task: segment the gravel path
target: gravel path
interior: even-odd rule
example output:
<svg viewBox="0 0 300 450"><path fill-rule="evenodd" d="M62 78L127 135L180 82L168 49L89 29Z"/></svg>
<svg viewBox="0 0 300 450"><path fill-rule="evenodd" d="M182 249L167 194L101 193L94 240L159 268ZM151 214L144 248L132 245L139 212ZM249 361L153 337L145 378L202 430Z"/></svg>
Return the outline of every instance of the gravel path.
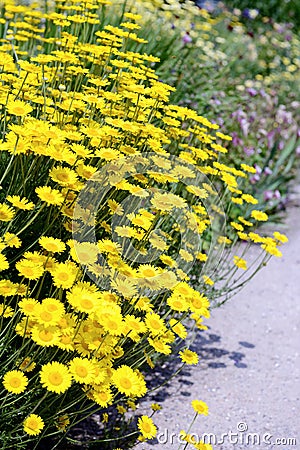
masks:
<svg viewBox="0 0 300 450"><path fill-rule="evenodd" d="M244 450L245 448L261 450L279 449L294 450L300 449L300 421L299 417L300 395L300 253L300 210L299 201L290 209L286 229L282 230L289 236L289 243L284 246L282 259L273 258L265 269L260 272L239 294L219 309L213 310L212 316L207 323L210 329L200 334L194 345L202 360L197 367L187 368L176 379L156 393L147 403L158 400L164 409L155 414L154 421L158 427L158 435L156 440L138 445L135 450L150 450L154 448L166 450L179 448L178 435L181 429L187 430L193 416L193 412L190 403L194 398L204 400L209 406L209 416L200 416L192 428L192 432L201 437L204 432L215 434L211 437L206 437L206 443L210 440L216 450ZM225 436L222 440L222 434L232 432L231 437ZM141 412L144 412L145 402L141 406Z"/></svg>

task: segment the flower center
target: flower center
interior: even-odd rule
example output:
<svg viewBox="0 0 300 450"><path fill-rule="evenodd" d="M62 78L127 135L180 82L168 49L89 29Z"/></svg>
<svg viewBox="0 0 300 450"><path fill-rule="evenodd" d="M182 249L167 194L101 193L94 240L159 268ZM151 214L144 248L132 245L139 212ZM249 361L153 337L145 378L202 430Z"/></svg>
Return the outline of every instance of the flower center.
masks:
<svg viewBox="0 0 300 450"><path fill-rule="evenodd" d="M50 374L48 379L51 384L56 386L60 385L63 381L63 378L61 374L56 372Z"/></svg>

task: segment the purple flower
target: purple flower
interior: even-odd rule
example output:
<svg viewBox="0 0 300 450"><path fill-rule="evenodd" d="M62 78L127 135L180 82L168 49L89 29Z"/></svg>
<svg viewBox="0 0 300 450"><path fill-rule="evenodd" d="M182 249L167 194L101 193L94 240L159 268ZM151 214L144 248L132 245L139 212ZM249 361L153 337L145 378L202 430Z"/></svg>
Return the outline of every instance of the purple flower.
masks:
<svg viewBox="0 0 300 450"><path fill-rule="evenodd" d="M253 88L248 88L247 91L251 97L256 96L257 94L257 90L256 90Z"/></svg>
<svg viewBox="0 0 300 450"><path fill-rule="evenodd" d="M251 178L250 176L250 181L253 185L254 184L260 180L260 176L257 174L253 175Z"/></svg>
<svg viewBox="0 0 300 450"><path fill-rule="evenodd" d="M260 89L260 91L259 92L262 97L265 98L267 95L264 89Z"/></svg>
<svg viewBox="0 0 300 450"><path fill-rule="evenodd" d="M273 197L277 199L280 199L281 197L280 191L278 189L274 191L274 193Z"/></svg>
<svg viewBox="0 0 300 450"><path fill-rule="evenodd" d="M264 169L264 173L267 175L271 175L273 173L271 169L269 167L265 167Z"/></svg>
<svg viewBox="0 0 300 450"><path fill-rule="evenodd" d="M271 200L273 197L273 192L269 190L265 191L264 192L264 200L267 201Z"/></svg>
<svg viewBox="0 0 300 450"><path fill-rule="evenodd" d="M244 147L243 149L245 153L248 157L252 156L255 152L254 147Z"/></svg>
<svg viewBox="0 0 300 450"><path fill-rule="evenodd" d="M231 134L232 138L232 144L235 146L239 146L243 144L243 142L241 138L239 138L236 132L232 132Z"/></svg>
<svg viewBox="0 0 300 450"><path fill-rule="evenodd" d="M273 130L268 133L267 135L268 147L269 149L273 147L274 146L276 131L274 128Z"/></svg>
<svg viewBox="0 0 300 450"><path fill-rule="evenodd" d="M250 123L245 119L241 119L240 122L240 126L243 133L246 138L248 135Z"/></svg>
<svg viewBox="0 0 300 450"><path fill-rule="evenodd" d="M186 44L187 44L192 42L192 39L188 33L187 34L186 32L182 38L183 43Z"/></svg>
<svg viewBox="0 0 300 450"><path fill-rule="evenodd" d="M254 166L256 170L256 174L260 175L262 173L262 169L261 168L258 164L254 164Z"/></svg>

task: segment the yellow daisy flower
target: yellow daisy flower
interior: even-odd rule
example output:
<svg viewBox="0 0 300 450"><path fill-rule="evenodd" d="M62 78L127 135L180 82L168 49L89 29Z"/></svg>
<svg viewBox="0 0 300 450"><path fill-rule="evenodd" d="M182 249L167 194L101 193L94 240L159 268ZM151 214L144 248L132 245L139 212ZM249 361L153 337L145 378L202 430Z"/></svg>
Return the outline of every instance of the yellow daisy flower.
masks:
<svg viewBox="0 0 300 450"><path fill-rule="evenodd" d="M31 414L24 420L23 424L23 428L25 432L29 435L33 435L32 436L40 434L40 433L44 427L44 422L41 417L35 414Z"/></svg>
<svg viewBox="0 0 300 450"><path fill-rule="evenodd" d="M124 365L114 370L111 378L113 385L117 388L119 392L131 397L138 397L144 395L145 391L145 383L143 379L139 377L139 376L131 367Z"/></svg>
<svg viewBox="0 0 300 450"><path fill-rule="evenodd" d="M40 278L43 274L44 273L44 269L42 265L37 264L24 258L23 259L17 262L15 266L20 275L31 280L36 280Z"/></svg>
<svg viewBox="0 0 300 450"><path fill-rule="evenodd" d="M194 352L188 349L184 349L184 350L179 352L180 357L183 362L189 365L194 365L198 364L199 358L196 352Z"/></svg>
<svg viewBox="0 0 300 450"><path fill-rule="evenodd" d="M0 271L3 271L9 268L9 264L7 259L5 255L3 255L0 251Z"/></svg>
<svg viewBox="0 0 300 450"><path fill-rule="evenodd" d="M28 378L21 371L17 370L11 370L13 371L6 372L6 373L3 378L3 382L2 382L6 390L10 392L15 394L19 394L25 391L28 384Z"/></svg>
<svg viewBox="0 0 300 450"><path fill-rule="evenodd" d="M35 189L35 191L40 199L45 202L49 205L55 205L59 206L60 205L64 202L64 198L60 191L56 189L52 189L51 187L47 186L40 186Z"/></svg>
<svg viewBox="0 0 300 450"><path fill-rule="evenodd" d="M24 210L32 210L34 207L34 203L29 201L25 197L21 198L20 196L16 195L11 196L9 195L6 200L11 203L14 207Z"/></svg>
<svg viewBox="0 0 300 450"><path fill-rule="evenodd" d="M138 420L137 425L139 430L142 434L143 437L147 439L151 439L155 437L157 432L157 428L154 424L152 419L146 415L142 415Z"/></svg>
<svg viewBox="0 0 300 450"><path fill-rule="evenodd" d="M64 392L71 386L72 382L72 377L68 367L61 363L54 361L42 366L40 373L40 380L43 387L49 391L54 392L59 394Z"/></svg>
<svg viewBox="0 0 300 450"><path fill-rule="evenodd" d="M46 250L52 253L60 253L64 251L66 247L66 245L60 239L51 237L42 236L38 241L41 247L42 247Z"/></svg>
<svg viewBox="0 0 300 450"><path fill-rule="evenodd" d="M11 221L14 217L15 215L15 211L10 207L5 204L1 203L0 204L0 221L7 222Z"/></svg>
<svg viewBox="0 0 300 450"><path fill-rule="evenodd" d="M206 403L202 401L198 400L193 400L191 403L193 408L197 414L208 415L208 407Z"/></svg>
<svg viewBox="0 0 300 450"><path fill-rule="evenodd" d="M251 213L251 218L252 216L255 220L260 221L267 221L268 219L268 215L265 213L261 211L257 210L253 210Z"/></svg>
<svg viewBox="0 0 300 450"><path fill-rule="evenodd" d="M233 263L234 261L235 266L244 270L247 270L247 264L246 260L237 256L234 256Z"/></svg>
<svg viewBox="0 0 300 450"><path fill-rule="evenodd" d="M90 384L93 380L95 376L96 371L94 365L91 361L86 358L81 358L77 357L70 361L69 366L69 370L75 381L79 383Z"/></svg>
<svg viewBox="0 0 300 450"><path fill-rule="evenodd" d="M19 100L15 100L13 101L9 101L7 104L7 109L8 113L16 116L21 117L25 116L29 114L33 111L33 108L28 104L23 101Z"/></svg>

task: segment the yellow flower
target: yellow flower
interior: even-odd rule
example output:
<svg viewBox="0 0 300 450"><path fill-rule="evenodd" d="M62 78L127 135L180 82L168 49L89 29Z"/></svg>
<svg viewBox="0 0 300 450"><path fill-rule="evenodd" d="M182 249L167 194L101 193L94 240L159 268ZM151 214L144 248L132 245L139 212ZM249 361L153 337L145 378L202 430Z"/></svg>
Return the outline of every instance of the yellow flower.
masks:
<svg viewBox="0 0 300 450"><path fill-rule="evenodd" d="M158 276L160 273L160 271L155 267L150 265L150 264L146 264L144 265L140 265L138 273L139 277L151 278L154 277Z"/></svg>
<svg viewBox="0 0 300 450"><path fill-rule="evenodd" d="M48 324L45 325L36 325L32 327L31 334L32 340L42 347L50 347L58 344L60 332L59 329L53 326L48 326Z"/></svg>
<svg viewBox="0 0 300 450"><path fill-rule="evenodd" d="M207 255L204 253L199 252L196 257L199 261L204 262L207 260Z"/></svg>
<svg viewBox="0 0 300 450"><path fill-rule="evenodd" d="M108 306L102 310L97 311L97 317L98 321L104 329L112 335L117 336L121 335L124 329L123 318L121 312L121 310L118 305L112 305Z"/></svg>
<svg viewBox="0 0 300 450"><path fill-rule="evenodd" d="M255 173L254 174L256 173L256 169L253 167L243 163L242 162L241 167L244 171L251 173Z"/></svg>
<svg viewBox="0 0 300 450"><path fill-rule="evenodd" d="M131 298L137 294L138 292L136 285L136 282L125 277L118 276L115 280L111 281L111 288L115 289L115 290L126 298Z"/></svg>
<svg viewBox="0 0 300 450"><path fill-rule="evenodd" d="M29 435L33 435L31 436L37 435L41 432L44 427L44 422L41 417L35 414L31 414L24 420L23 424L23 428L25 432Z"/></svg>
<svg viewBox="0 0 300 450"><path fill-rule="evenodd" d="M233 203L242 205L243 203L243 199L238 197L231 197L232 204Z"/></svg>
<svg viewBox="0 0 300 450"><path fill-rule="evenodd" d="M93 380L95 376L95 369L94 365L91 361L86 358L82 358L76 357L71 360L69 364L69 370L73 377L75 381L80 382L78 383L90 384Z"/></svg>
<svg viewBox="0 0 300 450"><path fill-rule="evenodd" d="M36 363L29 357L25 357L21 363L17 362L17 367L18 365L19 369L25 372L30 372L36 367Z"/></svg>
<svg viewBox="0 0 300 450"><path fill-rule="evenodd" d="M154 411L158 411L162 409L162 408L159 404L155 403L154 403L152 404L151 405L151 409Z"/></svg>
<svg viewBox="0 0 300 450"><path fill-rule="evenodd" d="M282 252L275 246L277 245L272 245L262 244L261 246L266 252L267 253L276 257L282 257Z"/></svg>
<svg viewBox="0 0 300 450"><path fill-rule="evenodd" d="M202 277L205 284L212 286L214 285L214 281L209 277L207 275L203 275Z"/></svg>
<svg viewBox="0 0 300 450"><path fill-rule="evenodd" d="M196 290L194 294L190 299L190 309L191 311L199 314L200 315L204 315L206 311L209 307L209 302L207 297L197 291Z"/></svg>
<svg viewBox="0 0 300 450"><path fill-rule="evenodd" d="M10 306L0 303L0 317L7 318L12 317L14 315L14 311Z"/></svg>
<svg viewBox="0 0 300 450"><path fill-rule="evenodd" d="M73 243L73 245L71 249L70 250L70 254L73 260L83 265L92 265L96 262L98 258L99 252L96 245L89 242L75 242L77 243Z"/></svg>
<svg viewBox="0 0 300 450"><path fill-rule="evenodd" d="M242 199L246 201L248 203L255 204L259 203L257 202L259 201L250 194L242 194Z"/></svg>
<svg viewBox="0 0 300 450"><path fill-rule="evenodd" d="M5 244L9 247L13 247L17 248L21 247L22 243L20 239L15 234L7 232L8 233L5 233L3 237L4 241Z"/></svg>
<svg viewBox="0 0 300 450"><path fill-rule="evenodd" d="M15 211L10 207L4 204L0 203L0 221L7 222L11 221L15 215Z"/></svg>
<svg viewBox="0 0 300 450"><path fill-rule="evenodd" d="M59 416L57 420L56 425L57 429L61 431L66 431L66 429L70 423L70 419L69 419L68 415L62 415L64 416Z"/></svg>
<svg viewBox="0 0 300 450"><path fill-rule="evenodd" d="M260 221L267 221L268 219L268 215L265 213L261 211L257 210L253 210L251 213L251 218L252 216L255 220Z"/></svg>
<svg viewBox="0 0 300 450"><path fill-rule="evenodd" d="M173 318L174 319L170 319L169 323L172 330L173 331L182 339L185 339L187 335L187 332L183 324L181 323L177 320Z"/></svg>
<svg viewBox="0 0 300 450"><path fill-rule="evenodd" d="M24 210L32 210L34 207L34 203L33 203L29 201L25 197L21 198L21 197L17 195L12 195L14 196L7 196L7 201L8 201L15 207Z"/></svg>
<svg viewBox="0 0 300 450"><path fill-rule="evenodd" d="M38 301L32 298L26 298L20 301L19 301L18 305L21 310L25 315L30 317L31 316L34 314L35 308L39 305Z"/></svg>
<svg viewBox="0 0 300 450"><path fill-rule="evenodd" d="M246 226L250 226L249 227L253 226L253 223L247 220L245 220L241 215L240 217L239 215L238 220Z"/></svg>
<svg viewBox="0 0 300 450"><path fill-rule="evenodd" d="M62 315L63 314L59 311L52 311L48 309L46 304L39 304L35 307L33 316L36 321L40 324L46 327L47 326L53 326L58 324Z"/></svg>
<svg viewBox="0 0 300 450"><path fill-rule="evenodd" d="M230 221L230 225L235 229L239 231L243 231L244 229L244 227L240 224L232 221L231 223Z"/></svg>
<svg viewBox="0 0 300 450"><path fill-rule="evenodd" d="M144 333L145 333L147 329L145 325L141 320L140 318L129 314L125 316L124 321L124 329L123 333L135 341L139 341L140 337L139 334Z"/></svg>
<svg viewBox="0 0 300 450"><path fill-rule="evenodd" d="M0 271L3 271L9 268L9 264L7 259L5 255L3 255L0 251Z"/></svg>
<svg viewBox="0 0 300 450"><path fill-rule="evenodd" d="M120 414L124 414L128 411L127 410L123 405L117 405L117 410L119 413Z"/></svg>
<svg viewBox="0 0 300 450"><path fill-rule="evenodd" d="M69 371L68 367L61 363L54 361L42 366L40 373L40 380L43 387L49 391L54 392L59 394L65 392L71 385L72 381L72 377Z"/></svg>
<svg viewBox="0 0 300 450"><path fill-rule="evenodd" d="M15 100L13 101L9 101L7 105L7 110L9 113L10 114L23 117L29 114L33 111L33 108L31 106L24 102L20 100Z"/></svg>
<svg viewBox="0 0 300 450"><path fill-rule="evenodd" d="M16 294L17 290L17 289L19 285L15 284L8 280L0 280L0 295L4 296L2 297L7 297ZM0 254L0 261L1 259L1 252ZM0 268L1 266L1 261L0 263Z"/></svg>
<svg viewBox="0 0 300 450"><path fill-rule="evenodd" d="M91 313L95 311L100 303L101 297L98 292L93 292L88 286L84 284L79 283L72 287L72 288L67 294L67 298L68 302L72 305L72 307L81 312L87 313Z"/></svg>
<svg viewBox="0 0 300 450"><path fill-rule="evenodd" d="M284 243L288 242L288 238L287 236L276 231L273 234L274 238L278 241L282 243Z"/></svg>
<svg viewBox="0 0 300 450"><path fill-rule="evenodd" d="M167 300L167 304L174 310L183 312L184 311L188 311L189 307L189 303L185 300L185 298L179 295L177 295L173 293Z"/></svg>
<svg viewBox="0 0 300 450"><path fill-rule="evenodd" d="M176 261L172 258L169 256L165 254L162 254L160 257L160 259L162 262L170 267L173 267L177 265Z"/></svg>
<svg viewBox="0 0 300 450"><path fill-rule="evenodd" d="M42 236L38 241L41 246L42 247L46 250L52 253L60 253L64 251L66 247L65 245L60 239L51 237Z"/></svg>
<svg viewBox="0 0 300 450"><path fill-rule="evenodd" d="M202 189L197 186L192 185L188 185L186 188L188 192L189 192L195 195L200 198L204 198L204 199L208 197L208 193L207 193L206 189Z"/></svg>
<svg viewBox="0 0 300 450"><path fill-rule="evenodd" d="M49 205L60 205L64 202L64 198L60 191L56 189L52 189L51 187L47 186L40 186L35 189L35 191L40 199L45 202Z"/></svg>
<svg viewBox="0 0 300 450"><path fill-rule="evenodd" d="M24 258L23 259L17 262L15 266L18 271L20 275L31 280L36 280L40 278L43 274L44 273L44 269L42 265L38 264L35 263Z"/></svg>
<svg viewBox="0 0 300 450"><path fill-rule="evenodd" d="M21 371L17 370L11 370L13 371L6 372L6 373L3 378L3 384L6 390L10 392L15 394L19 394L25 391L28 384L28 378Z"/></svg>
<svg viewBox="0 0 300 450"><path fill-rule="evenodd" d="M103 408L107 407L108 405L112 403L113 397L113 395L110 389L108 387L107 389L99 390L93 390L92 393L92 398L94 401L94 402L98 404ZM105 419L105 417L103 413L104 418L103 422Z"/></svg>
<svg viewBox="0 0 300 450"><path fill-rule="evenodd" d="M138 420L137 424L138 428L142 434L142 436L146 438L147 439L151 439L155 437L157 432L157 428L154 424L151 418L145 415L142 415Z"/></svg>
<svg viewBox="0 0 300 450"><path fill-rule="evenodd" d="M53 167L49 173L50 178L62 186L67 186L76 184L78 181L78 177L75 171L67 167Z"/></svg>
<svg viewBox="0 0 300 450"><path fill-rule="evenodd" d="M193 400L191 403L193 408L197 414L209 415L208 414L208 407L206 403L202 401L198 400Z"/></svg>
<svg viewBox="0 0 300 450"><path fill-rule="evenodd" d="M233 260L235 265L239 268L244 269L242 270L247 270L247 264L246 260L237 256L236 257L235 255Z"/></svg>
<svg viewBox="0 0 300 450"><path fill-rule="evenodd" d="M155 193L152 199L151 200L151 204L156 208L159 210L164 211L171 211L174 207L181 208L185 208L186 206L186 202L180 197L174 194L170 193Z"/></svg>
<svg viewBox="0 0 300 450"><path fill-rule="evenodd" d="M156 338L154 339L148 338L148 341L150 345L154 348L156 352L168 355L169 354L171 354L171 350L172 352L170 345L167 343L162 339Z"/></svg>
<svg viewBox="0 0 300 450"><path fill-rule="evenodd" d="M194 259L193 255L184 249L180 249L179 253L182 259L183 259L188 262L190 262L194 260Z"/></svg>
<svg viewBox="0 0 300 450"><path fill-rule="evenodd" d="M188 349L184 349L184 350L179 352L180 357L183 362L189 365L194 365L198 364L199 358L196 352L194 352Z"/></svg>
<svg viewBox="0 0 300 450"><path fill-rule="evenodd" d="M123 365L113 371L111 380L112 380L113 385L117 388L119 392L131 397L139 397L143 395L146 391L146 386L144 381L131 367Z"/></svg>
<svg viewBox="0 0 300 450"><path fill-rule="evenodd" d="M237 187L238 185L235 177L232 175L226 172L222 172L221 177L222 179L228 186L233 187Z"/></svg>
<svg viewBox="0 0 300 450"><path fill-rule="evenodd" d="M75 282L78 271L78 270L77 266L73 263L68 261L65 263L59 263L55 264L54 268L50 270L51 274L53 278L53 282L56 287L61 287L65 289L68 289L72 287Z"/></svg>
<svg viewBox="0 0 300 450"><path fill-rule="evenodd" d="M156 335L166 332L166 327L163 320L158 314L154 313L147 313L145 317L145 323L151 334L155 336Z"/></svg>

